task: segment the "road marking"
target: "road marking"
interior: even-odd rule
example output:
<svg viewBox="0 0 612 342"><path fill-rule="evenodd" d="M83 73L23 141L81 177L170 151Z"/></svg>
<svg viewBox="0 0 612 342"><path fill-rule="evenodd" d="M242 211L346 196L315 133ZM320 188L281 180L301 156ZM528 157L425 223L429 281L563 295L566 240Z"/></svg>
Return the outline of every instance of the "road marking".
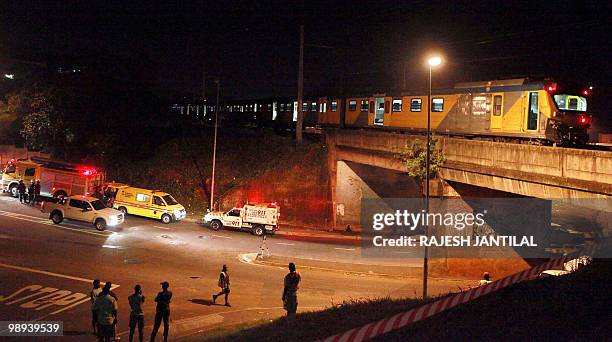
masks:
<svg viewBox="0 0 612 342"><path fill-rule="evenodd" d="M171 230L171 228L158 226L152 226L152 227L160 229L169 230Z"/></svg>
<svg viewBox="0 0 612 342"><path fill-rule="evenodd" d="M292 246L296 245L292 243L287 243L279 242L275 244L282 245Z"/></svg>
<svg viewBox="0 0 612 342"><path fill-rule="evenodd" d="M552 222L551 221L551 226L552 226L555 227L553 226L559 227L562 225Z"/></svg>
<svg viewBox="0 0 612 342"><path fill-rule="evenodd" d="M212 236L222 238L228 239L232 239L232 237L219 235L213 234L211 234Z"/></svg>
<svg viewBox="0 0 612 342"><path fill-rule="evenodd" d="M50 294L20 305L20 307L27 308L32 308L37 311L52 305L61 305L66 307L57 310L38 318L32 320L39 321L74 307L90 300L87 295L66 290L59 290L54 288L44 287L37 285L30 285L21 289L6 297L0 296L0 302L5 301L13 297L26 290L39 291L23 298L6 303L7 306L34 296L41 293L51 292ZM25 267L0 263L0 267L50 276L78 281L90 283L94 280L46 271ZM111 289L117 289L120 285L114 283ZM46 301L40 302L43 298ZM59 297L60 293L63 296ZM68 302L67 298L71 299Z"/></svg>
<svg viewBox="0 0 612 342"><path fill-rule="evenodd" d="M333 249L339 250L350 251L355 251L355 248L341 248L337 247Z"/></svg>
<svg viewBox="0 0 612 342"><path fill-rule="evenodd" d="M73 228L66 226L70 224L64 224L60 225L52 223L48 219L16 213L4 211L0 210L0 216L4 216L25 221L46 225L56 227L56 228L69 230L82 233L106 237L110 236L113 232L106 233L83 230L83 228L75 225L71 225L74 227L79 227L77 228Z"/></svg>
<svg viewBox="0 0 612 342"><path fill-rule="evenodd" d="M104 248L115 249L123 249L126 248L122 246L110 245L105 245L107 244L101 246Z"/></svg>

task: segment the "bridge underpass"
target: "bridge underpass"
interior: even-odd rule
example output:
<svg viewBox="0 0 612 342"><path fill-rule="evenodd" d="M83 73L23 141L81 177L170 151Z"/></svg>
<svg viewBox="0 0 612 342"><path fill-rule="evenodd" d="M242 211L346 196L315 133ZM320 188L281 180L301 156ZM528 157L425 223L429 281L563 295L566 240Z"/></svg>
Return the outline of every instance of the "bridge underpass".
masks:
<svg viewBox="0 0 612 342"><path fill-rule="evenodd" d="M441 137L446 161L439 171L440 179L432 181L430 193L432 197L462 199L466 206L474 208L471 198L535 198L542 199L533 203L541 203L543 210L540 215L532 215L513 227L491 227L498 235L509 229L520 230L547 240L559 224L553 221L563 221L565 226L572 226L570 232L577 230L582 236L593 237L609 236L611 231L609 223L612 210L610 198L612 191L612 152L580 150ZM331 192L335 210L333 214L335 228L342 229L350 225L353 230L359 229L362 200L372 198L419 198L419 186L405 172L404 164L396 156L404 147L408 139L418 139L423 137L367 130L332 130L326 132L326 140L329 151L328 160ZM514 251L509 257L520 258L520 251ZM529 216L518 210L516 216ZM571 235L564 240L572 241Z"/></svg>

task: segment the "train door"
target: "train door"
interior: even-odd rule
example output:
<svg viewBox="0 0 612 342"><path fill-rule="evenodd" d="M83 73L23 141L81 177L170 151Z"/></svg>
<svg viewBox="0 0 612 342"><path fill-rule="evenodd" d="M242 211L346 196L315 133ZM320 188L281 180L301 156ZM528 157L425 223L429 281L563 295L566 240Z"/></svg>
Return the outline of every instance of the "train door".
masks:
<svg viewBox="0 0 612 342"><path fill-rule="evenodd" d="M374 121L374 125L384 125L385 102L385 101L384 97L378 97L376 98L375 99L375 106Z"/></svg>
<svg viewBox="0 0 612 342"><path fill-rule="evenodd" d="M529 92L529 99L527 111L527 130L538 130L539 113L539 109L538 92Z"/></svg>
<svg viewBox="0 0 612 342"><path fill-rule="evenodd" d="M272 107L272 120L276 120L278 113L277 109L278 104L277 102L273 102Z"/></svg>
<svg viewBox="0 0 612 342"><path fill-rule="evenodd" d="M503 105L503 98L501 94L498 95L493 95L492 100L492 109L490 125L490 129L502 129Z"/></svg>
<svg viewBox="0 0 612 342"><path fill-rule="evenodd" d="M293 122L297 122L298 112L298 103L299 102L295 101L293 103L293 111L292 120Z"/></svg>

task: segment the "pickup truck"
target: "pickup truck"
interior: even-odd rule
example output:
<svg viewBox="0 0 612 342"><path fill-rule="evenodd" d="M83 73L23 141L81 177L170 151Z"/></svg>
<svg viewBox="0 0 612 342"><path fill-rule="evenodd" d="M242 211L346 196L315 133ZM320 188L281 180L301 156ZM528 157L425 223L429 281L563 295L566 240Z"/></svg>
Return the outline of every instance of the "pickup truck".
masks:
<svg viewBox="0 0 612 342"><path fill-rule="evenodd" d="M49 214L50 219L56 224L60 224L64 219L68 219L92 223L96 229L100 231L105 230L107 226L115 226L124 222L124 214L117 210L106 207L98 198L77 195L64 198L60 198L55 201L43 201L41 205L41 211Z"/></svg>

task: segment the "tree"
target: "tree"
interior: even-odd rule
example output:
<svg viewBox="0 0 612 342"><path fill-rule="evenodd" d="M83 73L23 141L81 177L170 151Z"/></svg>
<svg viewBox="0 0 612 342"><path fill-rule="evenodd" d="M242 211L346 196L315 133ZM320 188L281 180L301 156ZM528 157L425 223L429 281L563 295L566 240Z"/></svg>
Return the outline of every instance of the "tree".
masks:
<svg viewBox="0 0 612 342"><path fill-rule="evenodd" d="M31 96L29 100L29 111L24 115L20 132L25 141L28 148L36 150L45 150L50 151L57 155L61 150L65 152L65 145L72 140L73 134L66 127L62 113L56 110L56 104L57 100L53 94L49 91L35 91Z"/></svg>
<svg viewBox="0 0 612 342"><path fill-rule="evenodd" d="M416 180L419 186L420 193L423 194L423 179L425 179L427 174L426 162L427 154L427 143L425 139L408 139L406 142L405 148L400 152L399 157L405 164L407 173ZM431 141L430 160L430 178L436 177L439 168L445 161L445 160L440 139L432 135Z"/></svg>

